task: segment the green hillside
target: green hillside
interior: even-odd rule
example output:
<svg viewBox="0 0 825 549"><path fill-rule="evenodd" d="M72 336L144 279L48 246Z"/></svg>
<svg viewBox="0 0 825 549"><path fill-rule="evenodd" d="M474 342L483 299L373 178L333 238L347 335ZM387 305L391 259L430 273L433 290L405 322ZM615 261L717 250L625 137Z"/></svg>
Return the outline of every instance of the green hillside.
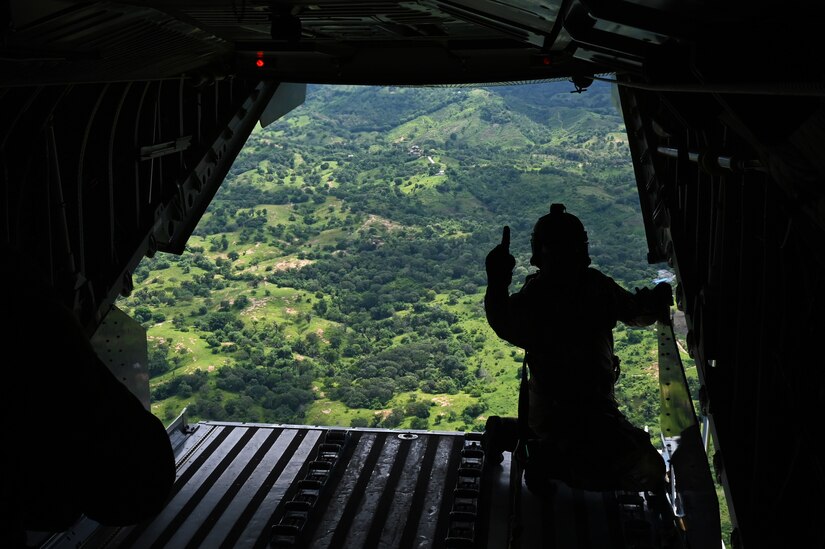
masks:
<svg viewBox="0 0 825 549"><path fill-rule="evenodd" d="M195 419L449 430L481 430L489 414L514 416L522 351L499 340L485 324L482 304L485 255L499 240L503 224L512 227L512 250L518 261L512 291L529 272L529 238L532 225L555 202L562 202L587 225L593 263L629 288L651 285L662 265L647 265L644 233L622 120L615 109L610 87L599 85L575 95L567 83L479 88L420 88L310 87L306 103L272 126L254 131L181 257L162 253L143 261L135 274L136 290L117 304L147 326L149 336L153 412L167 422L186 406ZM617 327L616 337L624 374L618 386L624 409L635 423L648 426L658 442L658 388L653 330Z"/></svg>
<svg viewBox="0 0 825 549"><path fill-rule="evenodd" d="M529 272L529 238L533 223L555 202L562 202L586 224L593 263L628 289L652 285L665 265L647 265L645 237L624 128L609 87L597 83L584 93L572 93L568 82L482 88L426 88L310 87L305 104L269 127L255 129L181 256L160 253L143 261L135 274L136 291L117 304L146 326L149 338L152 411L167 423L185 407L193 419L464 431L481 430L488 415L515 416L522 351L498 339L486 324L483 311L484 257L500 238L502 225L512 227L512 250L518 262L511 291L515 291ZM616 389L622 409L634 424L649 427L654 444L660 446L657 355L654 329L628 329L620 324L614 332L623 372ZM693 396L699 393L696 374L690 357L683 355ZM722 504L723 531L730 536L730 520Z"/></svg>

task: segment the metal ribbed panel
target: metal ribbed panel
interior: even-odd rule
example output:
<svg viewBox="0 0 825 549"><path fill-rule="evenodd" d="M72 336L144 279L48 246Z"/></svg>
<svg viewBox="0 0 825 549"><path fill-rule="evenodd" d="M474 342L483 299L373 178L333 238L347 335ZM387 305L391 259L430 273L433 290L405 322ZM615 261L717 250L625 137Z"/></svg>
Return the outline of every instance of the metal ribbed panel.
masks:
<svg viewBox="0 0 825 549"><path fill-rule="evenodd" d="M150 522L123 530L103 546L120 547L185 547L252 546L269 527L272 513L319 440L321 431L263 426L201 424L193 436L197 438L179 464L177 480L167 507Z"/></svg>
<svg viewBox="0 0 825 549"><path fill-rule="evenodd" d="M324 479L319 479L311 463L307 470L308 474L285 499L278 511L272 544L277 547L307 547L320 548L355 547L418 547L421 541L444 538L436 532L447 529L452 486L447 480L455 469L464 436L411 434L388 431L349 431L340 453Z"/></svg>
<svg viewBox="0 0 825 549"><path fill-rule="evenodd" d="M19 50L19 54L27 63L15 63L5 76L11 85L30 85L34 83L95 82L105 81L110 82L150 79L179 78L186 72L202 66L229 51L229 45L218 37L153 9L132 7L127 8L101 4L76 5L54 17L46 17L19 27L7 45L10 50Z"/></svg>
<svg viewBox="0 0 825 549"><path fill-rule="evenodd" d="M284 517L296 509L295 503L305 501L308 518L291 547L413 547L447 530L451 492L464 438L462 434L408 434L391 431L369 431L280 426L201 423L185 443L178 445L178 477L167 507L150 522L114 532L101 530L87 541L85 547L267 547L273 540L273 532L297 530L284 527ZM320 460L335 453L335 463L327 467Z"/></svg>
<svg viewBox="0 0 825 549"><path fill-rule="evenodd" d="M390 2L324 2L300 11L299 15L303 30L316 40L363 40L379 38L407 38L416 34L415 30L449 25L452 37L459 38L470 36L477 36L483 32L475 25L461 21L441 12L433 5L402 4ZM202 28L210 30L229 40L254 40L269 37L271 5L263 2L240 5L216 5L212 6L190 5L181 7L179 11Z"/></svg>

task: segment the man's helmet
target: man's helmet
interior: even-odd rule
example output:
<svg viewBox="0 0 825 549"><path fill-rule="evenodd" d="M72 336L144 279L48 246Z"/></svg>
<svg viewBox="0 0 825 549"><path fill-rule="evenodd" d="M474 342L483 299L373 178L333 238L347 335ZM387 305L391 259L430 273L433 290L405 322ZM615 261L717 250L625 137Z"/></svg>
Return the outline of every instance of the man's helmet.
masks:
<svg viewBox="0 0 825 549"><path fill-rule="evenodd" d="M591 262L588 251L588 241L587 234L581 221L575 216L566 212L564 204L551 204L550 213L541 217L535 225L531 239L532 255L529 263L534 266L541 266L541 256L548 254L555 260L572 265L588 266Z"/></svg>

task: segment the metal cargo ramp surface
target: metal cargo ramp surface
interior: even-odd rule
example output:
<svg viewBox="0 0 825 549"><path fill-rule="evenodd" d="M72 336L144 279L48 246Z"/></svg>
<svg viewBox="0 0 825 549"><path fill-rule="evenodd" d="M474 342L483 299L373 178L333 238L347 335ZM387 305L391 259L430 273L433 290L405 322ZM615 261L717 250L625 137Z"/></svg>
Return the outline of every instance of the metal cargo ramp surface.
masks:
<svg viewBox="0 0 825 549"><path fill-rule="evenodd" d="M387 548L459 547L506 548L515 525L521 547L574 548L634 548L675 547L671 521L666 518L669 508L663 498L643 493L582 491L557 482L550 498L537 498L524 487L515 493L510 484L521 477L514 474L511 454L506 453L500 466L487 463L480 444L480 434L214 422L180 423L169 427L178 462L177 479L165 510L148 522L131 527L104 527L83 518L74 528L50 539L43 547L229 548L234 547ZM518 521L514 519L514 493L520 498Z"/></svg>

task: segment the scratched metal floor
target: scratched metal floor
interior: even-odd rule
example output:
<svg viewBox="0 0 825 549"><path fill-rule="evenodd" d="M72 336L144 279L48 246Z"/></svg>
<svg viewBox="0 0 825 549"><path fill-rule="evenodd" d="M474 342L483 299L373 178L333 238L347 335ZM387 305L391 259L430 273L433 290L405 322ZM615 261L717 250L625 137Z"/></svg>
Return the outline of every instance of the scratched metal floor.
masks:
<svg viewBox="0 0 825 549"><path fill-rule="evenodd" d="M51 538L42 547L118 548L122 547L217 548L293 547L324 548L438 548L445 547L507 548L511 521L510 456L499 466L484 466L484 453L480 450L477 434L329 428L317 427L204 422L169 432L178 457L178 476L167 508L150 522L128 528L105 528L84 519L71 530ZM659 516L641 494L583 492L559 483L554 498L542 501L521 490L521 547L616 549L665 547Z"/></svg>

